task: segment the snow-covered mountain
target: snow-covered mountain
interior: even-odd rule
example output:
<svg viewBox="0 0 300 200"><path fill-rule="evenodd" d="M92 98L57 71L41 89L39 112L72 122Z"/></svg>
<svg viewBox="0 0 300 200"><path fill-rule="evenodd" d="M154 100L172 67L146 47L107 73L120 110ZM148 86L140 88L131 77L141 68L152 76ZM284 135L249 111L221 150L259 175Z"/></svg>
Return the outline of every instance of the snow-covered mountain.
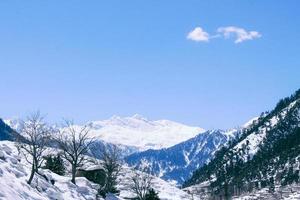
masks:
<svg viewBox="0 0 300 200"><path fill-rule="evenodd" d="M189 139L204 131L204 129L197 127L193 127L167 120L162 120L152 121L145 118L139 115L135 115L131 117L124 117L114 116L107 120L99 121L95 121L89 122L92 128L90 134L93 137L98 138L105 141L105 142L138 148L139 150L156 149L166 148L174 145Z"/></svg>
<svg viewBox="0 0 300 200"><path fill-rule="evenodd" d="M24 139L22 138L21 138L19 134L6 123L5 120L0 119L0 141L2 140L6 140L13 141L17 139L17 138L20 139Z"/></svg>
<svg viewBox="0 0 300 200"><path fill-rule="evenodd" d="M26 184L30 173L31 167L25 160L26 159L19 154L14 142L4 141L0 141L0 199L3 200L68 200L95 200L97 192L98 185L90 181L83 177L77 177L76 180L77 185L71 184L71 178L68 174L65 176L61 176L46 169L40 169L38 174L36 174L34 179L30 185ZM156 177L153 177L153 188L157 191L160 198L166 200L175 200L190 199L190 195L183 191ZM132 169L124 165L118 179L118 184L117 186L120 191L120 197L112 199L116 200L130 199L135 196L130 190L129 185L132 177L136 172ZM48 149L49 152L53 153L57 150L52 149ZM43 177L47 177L47 180ZM100 200L103 198L97 198Z"/></svg>
<svg viewBox="0 0 300 200"><path fill-rule="evenodd" d="M160 120L154 121L150 120L140 115L136 114L131 117L126 117L114 116L109 119L100 121L93 121L86 123L91 126L90 136L96 139L101 140L107 143L115 144L119 145L123 148L127 146L130 149L131 153L133 149L141 151L149 149L157 149L166 148L174 145L189 139L205 131L203 128L189 126L179 123L168 120ZM7 124L16 130L18 130L19 124L17 118L12 120L5 120L6 125ZM74 125L80 129L81 125Z"/></svg>
<svg viewBox="0 0 300 200"><path fill-rule="evenodd" d="M198 134L197 136L188 140L171 147L158 150L152 150L152 149L142 152L135 153L125 158L126 162L130 165L138 168L142 165L147 164L149 168L151 173L165 180L171 181L177 184L182 184L185 180L191 176L192 172L201 166L209 161L217 150L234 138L240 131L233 129L228 131L220 130L213 130Z"/></svg>
<svg viewBox="0 0 300 200"><path fill-rule="evenodd" d="M19 118L12 118L10 119L4 119L3 122L11 128L17 131L19 130L21 125L20 120Z"/></svg>
<svg viewBox="0 0 300 200"><path fill-rule="evenodd" d="M212 160L208 164L201 167L193 173L193 176L183 185L187 187L195 185L204 185L203 189L208 195L228 198L231 196L248 196L244 193L258 193L260 189L262 196L255 199L279 199L277 198L269 198L264 193L266 190L273 194L280 196L286 188L281 186L291 185L288 187L292 188L292 184L300 184L300 89L292 95L279 101L275 108L269 112L262 113L262 115L241 131L240 136L233 141L226 147L217 152Z"/></svg>

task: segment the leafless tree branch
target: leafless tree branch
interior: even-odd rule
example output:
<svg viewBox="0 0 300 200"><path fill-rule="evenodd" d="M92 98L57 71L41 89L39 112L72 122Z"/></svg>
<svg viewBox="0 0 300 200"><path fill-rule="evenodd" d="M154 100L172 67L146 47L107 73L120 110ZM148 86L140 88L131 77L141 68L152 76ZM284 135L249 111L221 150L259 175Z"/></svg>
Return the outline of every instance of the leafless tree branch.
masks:
<svg viewBox="0 0 300 200"><path fill-rule="evenodd" d="M71 182L75 184L76 184L75 176L76 174L77 168L81 166L84 162L90 146L94 141L94 139L89 137L89 135L90 127L86 125L87 126L79 127L75 126L73 122L69 120L65 120L64 123L64 128L62 128L59 132L58 137L56 140L58 144L60 149L62 150L62 154L63 158L69 162L71 164L72 168L72 178Z"/></svg>
<svg viewBox="0 0 300 200"><path fill-rule="evenodd" d="M24 137L26 141L17 141L17 148L24 157L26 161L32 165L31 174L27 184L31 183L35 173L38 173L38 170L41 166L43 162L43 154L46 149L46 146L50 139L53 130L49 127L45 121L43 116L41 116L40 112L35 112L28 116L25 120L21 120L20 125L20 134Z"/></svg>

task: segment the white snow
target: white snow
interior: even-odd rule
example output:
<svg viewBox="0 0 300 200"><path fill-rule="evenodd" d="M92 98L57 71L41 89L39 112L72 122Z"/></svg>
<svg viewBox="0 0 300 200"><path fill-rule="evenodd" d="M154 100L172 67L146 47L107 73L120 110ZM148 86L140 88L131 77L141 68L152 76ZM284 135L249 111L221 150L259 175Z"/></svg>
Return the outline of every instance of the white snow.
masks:
<svg viewBox="0 0 300 200"><path fill-rule="evenodd" d="M223 134L229 138L235 138L236 134L238 130L239 129L229 129L223 132Z"/></svg>
<svg viewBox="0 0 300 200"><path fill-rule="evenodd" d="M54 185L49 181L39 175L35 175L31 185L26 184L30 174L30 166L26 163L24 159L20 158L14 143L6 141L0 141L0 151L2 155L0 162L0 200L44 200L51 199L64 200L62 199L70 200L74 199L83 200L94 200L97 192L96 190L97 186L84 178L77 178L77 185L72 184L70 181L70 177L66 177L60 176L48 170L40 170L40 172L49 178L56 180Z"/></svg>
<svg viewBox="0 0 300 200"><path fill-rule="evenodd" d="M247 140L249 143L248 148L248 152L250 156L254 155L258 151L258 147L261 142L262 142L266 135L266 131L264 130L263 130L258 134L251 134L244 139L243 141L236 145L234 149L236 150L241 149L245 144L246 146Z"/></svg>
<svg viewBox="0 0 300 200"><path fill-rule="evenodd" d="M262 199L275 200L279 199L286 200L299 200L300 198L300 185L294 184L285 186L275 185L275 191L270 193L268 188L264 188L260 190L254 190L253 192L249 193L242 194L241 196L235 196L231 199L236 200L257 200Z"/></svg>
<svg viewBox="0 0 300 200"><path fill-rule="evenodd" d="M191 196L187 193L185 191L181 190L173 185L159 178L153 176L152 187L153 185L154 190L158 192L160 199L165 200L185 200L191 199ZM134 171L130 168L128 167L124 167L121 173L120 183L118 188L121 190L120 196L125 199L132 198L136 196L129 190L131 179L134 175ZM137 173L141 174L144 172L139 172Z"/></svg>
<svg viewBox="0 0 300 200"><path fill-rule="evenodd" d="M248 121L243 125L242 124L242 128L246 128L250 126L254 121L258 120L259 117L255 117L253 118Z"/></svg>
<svg viewBox="0 0 300 200"><path fill-rule="evenodd" d="M204 129L197 127L193 127L167 120L162 120L152 121L145 118L139 115L135 115L131 117L124 117L114 116L107 120L90 122L92 129L90 133L91 136L105 141L110 143L123 145L135 147L141 150L166 148L174 145L189 139L195 136L200 133L204 132Z"/></svg>
<svg viewBox="0 0 300 200"><path fill-rule="evenodd" d="M168 120L159 120L153 121L141 116L141 115L136 114L131 117L126 117L114 116L109 119L100 121L93 121L86 123L91 126L90 137L102 140L108 143L117 144L124 146L128 146L136 148L141 151L149 149L158 149L170 147L174 145L187 140L194 137L200 133L206 132L203 128L190 126ZM15 119L10 120L4 120L6 124L7 124L16 130L18 130L19 126L19 120ZM79 129L83 125L73 125Z"/></svg>
<svg viewBox="0 0 300 200"><path fill-rule="evenodd" d="M16 130L19 130L20 126L20 119L16 118L12 118L10 119L5 119L3 120L5 124L9 125L10 127Z"/></svg>
<svg viewBox="0 0 300 200"><path fill-rule="evenodd" d="M0 141L0 200L55 200L53 199L62 200L95 200L97 192L98 185L93 183L82 177L76 177L76 185L71 183L71 178L69 175L65 176L61 176L54 173L49 170L44 169L40 169L39 172L50 180L54 180L55 184L53 185L43 177L39 175L36 175L31 185L26 184L30 174L30 165L25 160L25 159L18 155L18 152L14 142L4 141ZM159 194L159 195L162 200L175 200L190 199L188 194L180 189L161 179L153 176L153 187ZM117 187L121 190L120 196L117 199L130 198L135 197L128 187L135 172L133 169L123 165L123 167L119 177L119 183ZM88 162L87 164L91 170L92 166ZM48 151L53 153L55 150L48 149ZM107 199L116 199L112 196Z"/></svg>
<svg viewBox="0 0 300 200"><path fill-rule="evenodd" d="M265 126L260 128L258 132L252 133L249 135L243 140L237 144L234 148L235 151L239 151L243 146L247 146L247 151L248 151L246 155L243 155L244 160L246 160L248 154L251 158L259 149L258 145L259 146L262 143L266 136L266 132L271 128L275 126L278 123L280 117L282 118L284 118L285 117L287 112L295 105L298 100L296 100L293 102L287 107L281 110L278 115L273 116L265 125ZM244 127L247 127L256 119L254 118L244 125ZM246 145L248 141L248 143L250 144Z"/></svg>

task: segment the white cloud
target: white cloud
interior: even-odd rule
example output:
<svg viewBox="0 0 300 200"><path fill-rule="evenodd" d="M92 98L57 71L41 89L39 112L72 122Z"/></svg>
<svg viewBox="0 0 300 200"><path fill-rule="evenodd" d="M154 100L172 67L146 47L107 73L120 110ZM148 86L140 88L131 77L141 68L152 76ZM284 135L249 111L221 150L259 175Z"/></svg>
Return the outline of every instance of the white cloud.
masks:
<svg viewBox="0 0 300 200"><path fill-rule="evenodd" d="M187 36L187 39L192 40L198 42L208 42L210 38L209 34L206 32L200 27L196 27L195 29L190 32Z"/></svg>
<svg viewBox="0 0 300 200"><path fill-rule="evenodd" d="M246 31L245 29L233 26L229 26L227 27L221 27L217 29L217 32L223 34L224 37L227 38L231 37L232 35L236 37L235 41L233 42L237 43L240 43L247 40L252 40L261 37L261 35L259 32L255 31Z"/></svg>

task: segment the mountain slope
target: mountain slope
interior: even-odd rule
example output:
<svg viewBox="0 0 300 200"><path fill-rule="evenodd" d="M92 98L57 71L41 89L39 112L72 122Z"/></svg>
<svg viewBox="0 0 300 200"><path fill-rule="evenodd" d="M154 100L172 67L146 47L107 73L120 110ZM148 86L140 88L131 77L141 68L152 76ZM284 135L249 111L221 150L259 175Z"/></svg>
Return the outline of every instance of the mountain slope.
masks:
<svg viewBox="0 0 300 200"><path fill-rule="evenodd" d="M6 140L13 141L20 137L18 133L14 130L1 119L0 120L0 141L2 140Z"/></svg>
<svg viewBox="0 0 300 200"><path fill-rule="evenodd" d="M243 130L241 137L234 141L226 148L224 148L217 152L215 158L208 164L195 171L191 179L186 182L183 186L189 186L206 182L210 183L208 192L212 195L221 195L225 196L238 195L243 192L268 187L270 191L275 191L275 185L283 185L295 183L299 182L300 150L300 89L291 96L280 101L272 111L263 114L247 128Z"/></svg>
<svg viewBox="0 0 300 200"><path fill-rule="evenodd" d="M49 170L44 169L40 169L39 173L43 175L35 174L35 178L30 186L26 182L30 174L31 166L26 162L24 157L19 154L14 142L4 141L0 141L0 199L7 200L7 199L22 200L26 199L35 200L96 200L97 189L99 186L83 177L77 177L75 186L71 181L70 172L67 172L66 176L61 176L54 173ZM190 195L185 192L156 177L153 177L153 188L158 192L161 199L170 200L175 200L190 199ZM130 189L131 178L135 175L136 171L126 166L123 166L118 178L118 184L117 186L120 191L120 195L117 199L131 199L135 196ZM57 149L48 148L46 152L53 153L57 152ZM94 167L95 163L85 163L85 167ZM68 165L65 166L70 170ZM43 176L47 177L47 181Z"/></svg>
<svg viewBox="0 0 300 200"><path fill-rule="evenodd" d="M19 200L30 199L41 200L56 199L60 200L67 199L90 200L94 200L97 193L97 186L93 184L84 178L78 178L77 185L72 184L69 177L60 176L48 170L40 170L40 173L44 175L49 179L48 181L40 175L36 174L34 179L31 185L28 185L27 182L31 169L29 164L25 160L25 159L19 156L17 148L15 146L14 142L0 141L0 199L6 200L10 199ZM49 180L54 180L55 183L53 185Z"/></svg>
<svg viewBox="0 0 300 200"><path fill-rule="evenodd" d="M194 170L206 163L211 159L215 152L217 150L223 145L227 143L229 140L233 139L238 132L237 130L231 130L227 131L219 130L212 130L199 134L195 137L171 147L158 150L148 150L143 152L137 153L132 154L125 158L126 162L130 165L138 168L146 163L149 168L151 173L165 180L174 181L178 184L182 184L191 174Z"/></svg>

